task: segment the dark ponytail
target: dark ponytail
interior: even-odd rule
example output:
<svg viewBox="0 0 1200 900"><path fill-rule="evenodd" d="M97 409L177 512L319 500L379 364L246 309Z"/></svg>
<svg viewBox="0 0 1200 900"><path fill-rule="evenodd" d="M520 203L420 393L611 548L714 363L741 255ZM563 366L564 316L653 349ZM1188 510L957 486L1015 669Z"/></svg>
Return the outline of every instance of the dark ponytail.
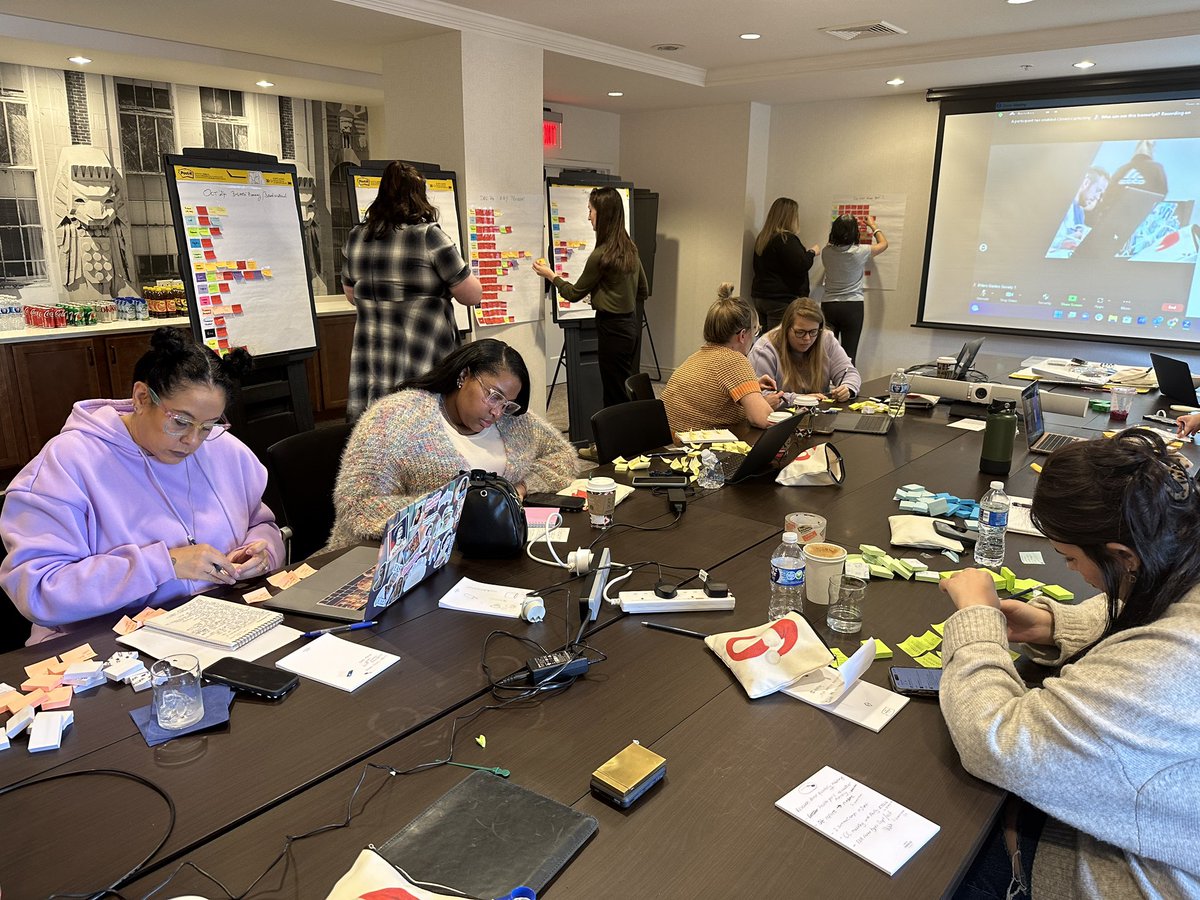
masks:
<svg viewBox="0 0 1200 900"><path fill-rule="evenodd" d="M186 331L163 325L155 331L151 338L151 349L139 359L134 368L134 382L144 382L161 397L171 395L175 390L195 384L209 385L221 389L228 404L241 380L252 369L253 359L244 348L236 348L223 358L208 348L195 342Z"/></svg>

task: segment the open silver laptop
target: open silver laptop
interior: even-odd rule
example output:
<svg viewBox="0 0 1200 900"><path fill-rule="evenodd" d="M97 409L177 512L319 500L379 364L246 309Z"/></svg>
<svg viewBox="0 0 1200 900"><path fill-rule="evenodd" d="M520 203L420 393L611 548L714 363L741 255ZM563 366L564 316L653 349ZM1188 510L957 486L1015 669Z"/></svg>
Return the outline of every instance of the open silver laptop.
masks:
<svg viewBox="0 0 1200 900"><path fill-rule="evenodd" d="M1035 380L1022 390L1021 396L1026 438L1029 452L1039 454L1049 454L1062 447L1072 443L1083 441L1088 439L1071 435L1046 431L1040 400L1039 385Z"/></svg>
<svg viewBox="0 0 1200 900"><path fill-rule="evenodd" d="M371 621L400 597L444 566L450 558L469 483L469 477L463 473L442 487L420 497L392 516L385 529L380 547L355 547L324 566L316 573L265 601L262 605L276 610L352 622Z"/></svg>

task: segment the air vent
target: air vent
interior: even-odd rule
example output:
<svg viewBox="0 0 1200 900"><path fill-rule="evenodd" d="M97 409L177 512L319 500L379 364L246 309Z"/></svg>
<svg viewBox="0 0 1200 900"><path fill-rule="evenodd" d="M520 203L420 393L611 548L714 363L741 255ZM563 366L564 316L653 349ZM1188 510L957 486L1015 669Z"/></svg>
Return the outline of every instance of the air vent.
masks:
<svg viewBox="0 0 1200 900"><path fill-rule="evenodd" d="M845 41L849 41L857 38L890 35L903 35L908 33L906 30L880 19L879 21L853 25L829 27L819 29L826 33Z"/></svg>

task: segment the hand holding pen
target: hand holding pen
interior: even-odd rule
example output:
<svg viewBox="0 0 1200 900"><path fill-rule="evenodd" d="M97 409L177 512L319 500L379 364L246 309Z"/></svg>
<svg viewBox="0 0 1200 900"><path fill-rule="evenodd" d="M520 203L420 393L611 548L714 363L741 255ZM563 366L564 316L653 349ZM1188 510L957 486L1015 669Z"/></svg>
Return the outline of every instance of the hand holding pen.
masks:
<svg viewBox="0 0 1200 900"><path fill-rule="evenodd" d="M198 581L206 581L219 584L232 585L237 581L234 562L210 544L190 543L187 545L170 549L169 554L175 576L180 579Z"/></svg>

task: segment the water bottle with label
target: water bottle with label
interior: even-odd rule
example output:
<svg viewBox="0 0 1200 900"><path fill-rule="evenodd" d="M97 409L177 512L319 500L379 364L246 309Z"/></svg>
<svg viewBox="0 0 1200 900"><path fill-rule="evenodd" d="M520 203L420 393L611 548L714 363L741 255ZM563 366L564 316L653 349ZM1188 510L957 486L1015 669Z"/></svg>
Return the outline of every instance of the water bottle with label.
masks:
<svg viewBox="0 0 1200 900"><path fill-rule="evenodd" d="M785 532L780 543L772 554L771 565L771 589L768 616L771 621L778 619L792 611L803 612L805 574L805 560L796 532Z"/></svg>
<svg viewBox="0 0 1200 900"><path fill-rule="evenodd" d="M898 368L891 377L889 385L888 402L888 412L889 416L896 418L905 416L906 401L910 387L909 377L903 370Z"/></svg>
<svg viewBox="0 0 1200 900"><path fill-rule="evenodd" d="M1002 481L991 481L990 489L981 499L979 505L979 532L974 553L974 558L977 565L994 568L1003 565L1005 550L1005 539L1010 507L1010 502Z"/></svg>

